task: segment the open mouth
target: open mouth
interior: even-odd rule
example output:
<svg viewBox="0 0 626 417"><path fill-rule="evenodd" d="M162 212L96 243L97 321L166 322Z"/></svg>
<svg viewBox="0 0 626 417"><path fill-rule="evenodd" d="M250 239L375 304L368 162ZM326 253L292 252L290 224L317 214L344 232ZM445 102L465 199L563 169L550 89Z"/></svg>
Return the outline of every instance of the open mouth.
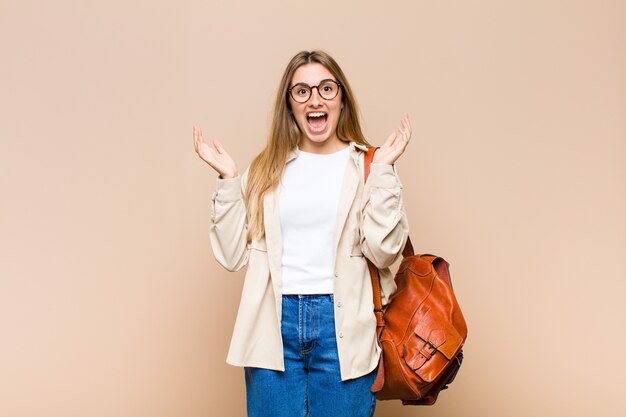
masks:
<svg viewBox="0 0 626 417"><path fill-rule="evenodd" d="M315 133L323 132L325 130L327 123L327 113L323 112L312 112L307 114L307 120L308 126L311 131Z"/></svg>

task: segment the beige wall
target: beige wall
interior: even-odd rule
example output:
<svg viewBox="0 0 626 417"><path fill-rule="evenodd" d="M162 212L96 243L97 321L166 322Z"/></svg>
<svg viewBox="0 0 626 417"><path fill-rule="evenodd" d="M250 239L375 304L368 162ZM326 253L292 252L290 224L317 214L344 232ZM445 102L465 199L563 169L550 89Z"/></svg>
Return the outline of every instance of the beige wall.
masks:
<svg viewBox="0 0 626 417"><path fill-rule="evenodd" d="M214 262L208 238L210 197L217 177L194 153L191 134L194 123L202 127L207 138L220 137L243 169L264 146L275 89L287 60L301 49L323 48L335 56L350 79L362 109L365 130L370 141L378 145L395 129L403 112L409 112L415 130L411 145L397 165L404 184L412 238L417 250L442 255L451 263L451 276L469 325L466 359L456 381L431 408L404 408L393 403L379 403L379 416L622 416L626 414L626 77L626 4L622 1L481 1L297 2L276 0L236 4L224 1L3 1L0 5L0 413L1 417L152 417L241 416L245 414L243 371L224 364L244 273L228 274Z"/></svg>

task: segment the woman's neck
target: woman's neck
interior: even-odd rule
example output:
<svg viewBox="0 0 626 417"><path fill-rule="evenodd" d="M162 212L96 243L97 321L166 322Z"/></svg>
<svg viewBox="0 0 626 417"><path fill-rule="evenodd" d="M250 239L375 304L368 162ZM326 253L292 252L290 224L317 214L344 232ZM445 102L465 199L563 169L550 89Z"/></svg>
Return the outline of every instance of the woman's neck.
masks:
<svg viewBox="0 0 626 417"><path fill-rule="evenodd" d="M337 152L342 150L349 146L347 143L342 141L336 137L334 138L330 138L322 142L316 142L312 141L307 138L302 138L299 143L299 149L304 152L320 154L329 154Z"/></svg>

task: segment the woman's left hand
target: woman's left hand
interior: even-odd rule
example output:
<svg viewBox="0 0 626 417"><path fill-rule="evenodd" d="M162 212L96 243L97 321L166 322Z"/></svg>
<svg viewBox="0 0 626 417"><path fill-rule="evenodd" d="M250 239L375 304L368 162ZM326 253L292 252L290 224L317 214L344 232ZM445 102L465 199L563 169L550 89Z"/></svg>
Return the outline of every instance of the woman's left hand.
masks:
<svg viewBox="0 0 626 417"><path fill-rule="evenodd" d="M401 125L396 132L390 134L385 142L375 153L372 162L377 163L393 164L404 152L409 142L411 135L411 130L408 115L405 113L401 120Z"/></svg>

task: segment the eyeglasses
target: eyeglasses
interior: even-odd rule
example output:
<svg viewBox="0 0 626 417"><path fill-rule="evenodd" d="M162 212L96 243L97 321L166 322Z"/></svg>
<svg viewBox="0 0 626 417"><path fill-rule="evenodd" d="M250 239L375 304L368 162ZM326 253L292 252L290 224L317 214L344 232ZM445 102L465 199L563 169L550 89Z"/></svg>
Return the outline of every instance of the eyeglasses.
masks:
<svg viewBox="0 0 626 417"><path fill-rule="evenodd" d="M326 100L333 100L337 95L341 84L331 79L324 79L316 86L310 86L305 83L298 83L291 87L288 92L295 101L299 103L306 103L310 98L312 93L312 89L316 88L320 97Z"/></svg>

